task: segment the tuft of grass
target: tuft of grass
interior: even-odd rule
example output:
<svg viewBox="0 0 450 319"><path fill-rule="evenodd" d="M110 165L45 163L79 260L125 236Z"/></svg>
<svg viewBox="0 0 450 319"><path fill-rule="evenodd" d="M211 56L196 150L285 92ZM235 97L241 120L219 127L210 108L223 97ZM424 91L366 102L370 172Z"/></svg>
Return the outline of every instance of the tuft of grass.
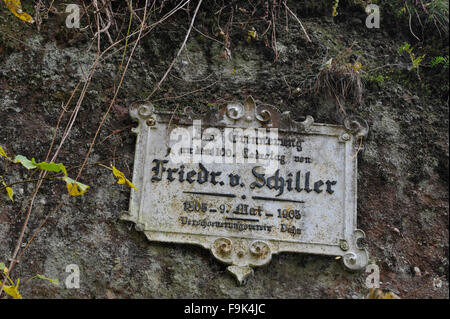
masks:
<svg viewBox="0 0 450 319"><path fill-rule="evenodd" d="M449 0L433 0L426 4L425 6L428 15L427 20L435 26L439 32L448 35L449 29Z"/></svg>
<svg viewBox="0 0 450 319"><path fill-rule="evenodd" d="M316 95L324 94L335 100L336 102L338 112L342 117L346 114L345 103L349 102L354 105L362 102L363 87L360 70L362 66L360 62L349 63L347 61L352 52L350 47L340 52L336 57L329 60L321 69L316 79L313 90Z"/></svg>
<svg viewBox="0 0 450 319"><path fill-rule="evenodd" d="M391 8L397 13L399 17L404 16L409 24L409 28L414 37L420 40L416 34L418 28L425 34L423 35L428 35L433 34L436 30L441 36L443 35L448 36L449 20L449 4L448 0L419 0L421 1L413 0L390 0L388 1L383 1L386 8Z"/></svg>

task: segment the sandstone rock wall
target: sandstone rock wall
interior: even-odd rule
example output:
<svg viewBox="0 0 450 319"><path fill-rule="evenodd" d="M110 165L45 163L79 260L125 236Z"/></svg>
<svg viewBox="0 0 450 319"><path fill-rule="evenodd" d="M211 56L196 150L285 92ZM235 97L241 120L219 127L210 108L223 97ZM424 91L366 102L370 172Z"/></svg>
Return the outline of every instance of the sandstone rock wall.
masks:
<svg viewBox="0 0 450 319"><path fill-rule="evenodd" d="M323 92L316 93L310 90L320 69L331 58L351 46L348 64L358 61L362 64L363 98L361 103L345 100L345 112L366 118L370 126L369 136L358 156L358 227L366 231L366 242L372 261L380 267L382 288L391 290L401 297L448 298L448 98L432 80L438 76L435 71L424 68L419 79L397 52L399 45L411 39L407 32L396 32L388 22L379 29L368 29L364 26L365 12L348 8L338 19L313 8L308 12L301 10L303 4L291 3L291 8L301 19L313 42L307 42L300 25L289 17L287 33L284 9L280 11L275 43L279 54L276 62L267 35L247 42L248 31L253 26L261 36L267 26L259 22L233 25L230 35L231 60L224 59L224 38L218 34L215 12L221 8L213 4L201 8L196 27L168 78L151 100L159 110L181 110L188 105L201 113L217 110L229 101L242 100L249 95L282 111L289 110L297 121L311 114L317 122L341 124L335 101ZM115 183L115 178L109 171L95 163L100 162L108 166L112 162L128 176L132 174L135 138L131 131L133 124L128 115L130 105L146 98L164 73L181 44L189 24L189 16L181 12L143 38L137 47L117 100L106 120L81 181L92 186L84 196L70 198L48 221L26 252L12 274L22 282L38 273L61 280L59 288L34 279L20 289L25 298L363 298L368 292L365 283L367 273L347 273L340 261L332 257L282 253L274 256L269 265L255 269L255 276L243 287L239 287L223 266L206 250L193 246L150 242L130 223L119 220L119 216L128 209L129 189ZM96 56L95 48L83 31L68 30L61 15L52 15L42 23L40 30L22 23L0 6L0 145L11 155L19 154L44 160L62 107L78 83L87 73ZM66 164L75 173L82 162L99 123L112 98L122 57L121 51L113 51L102 60L92 80L75 124L57 160ZM32 194L35 184L30 182L12 185L16 195L13 204L4 191L0 194L0 261L5 262L11 257L26 214L21 209ZM63 181L45 181L36 199L24 240L28 240L42 221L56 206L67 190ZM0 174L10 183L30 179L30 171L0 160ZM66 267L76 263L82 272L80 289L65 289ZM244 21L245 13L235 10L235 21ZM244 8L249 3L242 1L235 6ZM57 144L63 135L61 128L57 133ZM70 113L61 122L67 124Z"/></svg>

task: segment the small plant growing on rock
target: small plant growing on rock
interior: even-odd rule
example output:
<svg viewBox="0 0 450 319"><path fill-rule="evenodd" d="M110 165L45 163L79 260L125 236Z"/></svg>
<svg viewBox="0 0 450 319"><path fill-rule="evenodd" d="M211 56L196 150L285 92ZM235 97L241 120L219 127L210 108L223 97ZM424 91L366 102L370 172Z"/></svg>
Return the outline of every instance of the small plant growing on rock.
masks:
<svg viewBox="0 0 450 319"><path fill-rule="evenodd" d="M338 9L339 4L339 0L334 0L333 6L332 9L332 16L335 17L338 15L337 9Z"/></svg>
<svg viewBox="0 0 450 319"><path fill-rule="evenodd" d="M360 72L362 68L362 64L358 61L351 63L347 62L352 51L350 47L341 52L334 58L329 59L319 72L314 85L314 90L315 94L324 93L335 100L338 108L338 113L342 116L346 114L344 103L349 100L354 104L361 103L363 88Z"/></svg>
<svg viewBox="0 0 450 319"><path fill-rule="evenodd" d="M419 67L421 63L425 57L425 55L417 56L413 51L413 47L412 49L411 45L407 42L400 47L398 52L400 55L404 53L402 52L407 52L409 56L411 63L409 70L417 70L417 75L420 81Z"/></svg>
<svg viewBox="0 0 450 319"><path fill-rule="evenodd" d="M16 283L12 280L8 274L8 269L4 263L0 261L0 271L7 280L9 284L5 284L4 288L3 289L7 295L8 295L14 299L22 299L22 296L19 291L20 278L18 278ZM57 286L59 286L59 280L57 279L49 278L44 276L40 274L37 274L26 281L25 284L26 284L33 279L37 278L40 279L45 280Z"/></svg>
<svg viewBox="0 0 450 319"><path fill-rule="evenodd" d="M444 57L442 56L435 57L430 63L430 66L433 67L437 67L438 65L442 65L443 68L448 69L449 67L449 57L448 55Z"/></svg>

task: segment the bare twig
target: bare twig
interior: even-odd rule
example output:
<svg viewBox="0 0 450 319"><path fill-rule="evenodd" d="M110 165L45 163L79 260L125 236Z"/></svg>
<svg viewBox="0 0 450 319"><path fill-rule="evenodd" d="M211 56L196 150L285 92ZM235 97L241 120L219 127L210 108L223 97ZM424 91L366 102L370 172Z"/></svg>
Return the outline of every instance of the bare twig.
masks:
<svg viewBox="0 0 450 319"><path fill-rule="evenodd" d="M118 86L116 90L113 98L98 127L94 137L91 143L82 165L75 180L77 181L80 177L83 170L86 164L90 154L91 153L96 140L99 133L110 111L116 100L117 96L119 92L130 63L132 59L135 50L140 39L141 39L142 33L145 27L145 23L146 19L145 19L147 11L148 0L146 0L145 4L144 15L144 19L142 19L141 27L139 32L138 37L132 49L126 65L123 72Z"/></svg>
<svg viewBox="0 0 450 319"><path fill-rule="evenodd" d="M303 25L299 18L291 11L285 2L284 1L284 5L286 9L296 20L300 25L308 41L308 42L312 42Z"/></svg>
<svg viewBox="0 0 450 319"><path fill-rule="evenodd" d="M192 18L190 26L187 32L184 40L180 48L177 53L177 54L171 63L169 67L161 79L154 88L150 95L145 99L148 100L160 87L162 83L166 78L169 73L173 67L177 59L183 50L185 46L193 27L193 25L199 9L203 0L199 0L199 1L195 10L193 18Z"/></svg>
<svg viewBox="0 0 450 319"><path fill-rule="evenodd" d="M209 88L210 87L214 86L215 84L219 82L220 81L216 81L211 84L205 87L203 87L199 89L188 92L180 95L171 97L157 99L152 101L155 102L165 100L177 99L183 97L184 97L191 94L202 91Z"/></svg>

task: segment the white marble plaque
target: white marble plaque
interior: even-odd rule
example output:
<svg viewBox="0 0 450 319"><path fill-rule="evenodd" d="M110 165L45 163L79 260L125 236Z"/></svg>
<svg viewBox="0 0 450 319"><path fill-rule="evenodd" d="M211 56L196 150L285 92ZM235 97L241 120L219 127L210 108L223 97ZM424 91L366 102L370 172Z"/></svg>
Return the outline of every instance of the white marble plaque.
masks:
<svg viewBox="0 0 450 319"><path fill-rule="evenodd" d="M129 212L121 218L136 223L136 228L145 233L149 240L200 245L210 250L217 259L229 265L228 269L242 285L253 271L251 267L261 266L270 262L272 254L284 251L328 255L341 256L345 266L353 270L363 269L368 263L368 252L356 242L364 236L364 232L356 228L357 212L357 152L367 131L364 121L357 118L346 119L344 126L317 124L308 116L304 122L291 121L289 113L280 114L273 106L257 105L250 96L244 103L234 103L214 114L203 116L193 114L187 107L184 116L176 117L171 113L155 112L151 104L131 108L131 116L140 124L133 130L137 135L133 182L139 190L132 189Z"/></svg>

